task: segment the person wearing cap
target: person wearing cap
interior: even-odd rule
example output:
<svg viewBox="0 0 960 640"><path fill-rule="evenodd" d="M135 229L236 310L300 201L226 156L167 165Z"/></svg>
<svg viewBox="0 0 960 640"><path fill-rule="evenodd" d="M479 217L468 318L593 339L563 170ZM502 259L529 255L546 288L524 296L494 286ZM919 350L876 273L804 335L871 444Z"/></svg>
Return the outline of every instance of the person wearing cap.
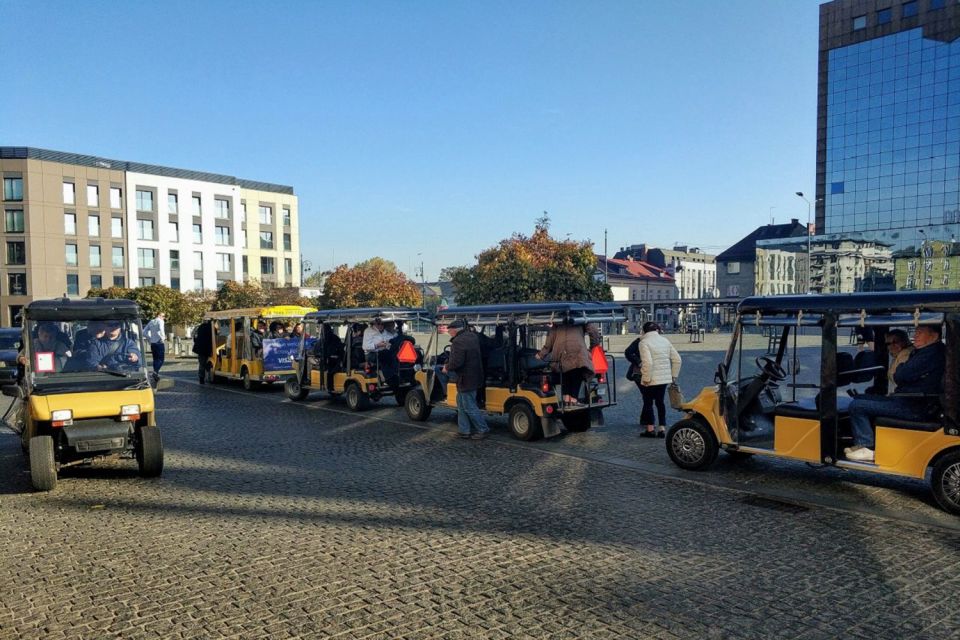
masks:
<svg viewBox="0 0 960 640"><path fill-rule="evenodd" d="M458 422L458 437L463 438L483 439L488 436L489 430L484 414L477 404L477 392L483 382L484 376L479 338L475 332L467 330L465 321L457 318L447 326L451 338L449 359L442 369L443 374L456 373Z"/></svg>
<svg viewBox="0 0 960 640"><path fill-rule="evenodd" d="M137 368L142 359L142 355L135 341L123 335L121 320L108 320L103 323L106 330L103 337L91 342L86 361L89 370L105 370L116 371L127 368Z"/></svg>

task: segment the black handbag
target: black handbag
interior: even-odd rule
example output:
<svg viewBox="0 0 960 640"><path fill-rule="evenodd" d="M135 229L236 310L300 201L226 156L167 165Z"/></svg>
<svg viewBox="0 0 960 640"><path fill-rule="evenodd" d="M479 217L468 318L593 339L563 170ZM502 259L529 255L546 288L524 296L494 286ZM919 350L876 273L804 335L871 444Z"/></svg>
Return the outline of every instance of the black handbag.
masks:
<svg viewBox="0 0 960 640"><path fill-rule="evenodd" d="M628 368L625 375L626 379L632 382L637 382L640 378L640 367L637 365L631 363Z"/></svg>

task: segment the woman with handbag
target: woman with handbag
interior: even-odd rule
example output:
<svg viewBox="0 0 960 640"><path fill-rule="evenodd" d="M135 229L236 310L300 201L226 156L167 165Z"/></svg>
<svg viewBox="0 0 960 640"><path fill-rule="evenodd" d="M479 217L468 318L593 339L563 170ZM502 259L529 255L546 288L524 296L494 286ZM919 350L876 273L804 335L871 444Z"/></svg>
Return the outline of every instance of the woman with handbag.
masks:
<svg viewBox="0 0 960 640"><path fill-rule="evenodd" d="M677 351L669 341L661 335L659 326L654 322L646 322L643 326L643 336L639 339L638 350L641 362L639 384L643 401L641 416L641 424L646 428L640 436L665 438L666 430L666 411L664 396L668 385L675 381L679 374L682 361ZM654 406L656 407L659 429L655 431L654 414Z"/></svg>

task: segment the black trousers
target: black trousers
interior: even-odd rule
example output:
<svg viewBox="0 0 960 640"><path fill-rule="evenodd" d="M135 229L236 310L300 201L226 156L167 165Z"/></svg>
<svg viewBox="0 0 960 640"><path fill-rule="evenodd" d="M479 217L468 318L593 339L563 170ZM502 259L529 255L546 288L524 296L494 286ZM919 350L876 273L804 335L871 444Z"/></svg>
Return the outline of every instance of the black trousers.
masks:
<svg viewBox="0 0 960 640"><path fill-rule="evenodd" d="M666 410L664 399L667 386L666 384L656 385L640 386L640 389L643 401L640 420L642 425L652 425L657 424L661 426L666 426ZM654 404L656 407L656 411L660 422L654 422Z"/></svg>

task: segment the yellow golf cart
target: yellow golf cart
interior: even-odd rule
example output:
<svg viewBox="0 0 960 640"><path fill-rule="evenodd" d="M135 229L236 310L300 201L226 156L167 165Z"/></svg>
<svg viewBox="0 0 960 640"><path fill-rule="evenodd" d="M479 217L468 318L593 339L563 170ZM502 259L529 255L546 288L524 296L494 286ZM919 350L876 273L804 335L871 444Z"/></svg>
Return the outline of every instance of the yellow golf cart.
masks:
<svg viewBox="0 0 960 640"><path fill-rule="evenodd" d="M408 391L414 386L414 370L422 364L423 352L404 331L404 326L412 322L430 321L430 315L426 310L402 307L379 307L314 311L304 317L305 334L301 342L296 361L296 374L288 378L285 384L286 395L293 400L303 400L312 390L324 391L334 397L344 395L348 408L353 411L364 410L373 401L377 401L386 396L393 396L402 407ZM392 336L380 350L364 349L363 338L365 331L379 325Z"/></svg>
<svg viewBox="0 0 960 640"><path fill-rule="evenodd" d="M245 389L249 390L284 379L295 373L293 358L299 346L300 336L292 335L292 330L313 308L290 305L275 306L208 312L203 319L211 321L212 343L215 347L208 368L208 381L217 382L221 379L241 380Z"/></svg>
<svg viewBox="0 0 960 640"><path fill-rule="evenodd" d="M139 307L132 301L95 299L73 300L65 299L33 301L24 308L21 353L22 378L16 386L5 387L2 393L17 398L7 414L14 417L6 422L20 434L23 450L29 454L31 481L36 490L47 491L56 487L59 470L69 466L89 463L107 457L136 458L141 477L159 476L163 468L163 449L160 431L156 423L154 393L145 364ZM172 386L172 381L164 378L157 382L158 389Z"/></svg>
<svg viewBox="0 0 960 640"><path fill-rule="evenodd" d="M749 297L740 303L731 344L715 375L716 385L705 388L692 400L682 405L685 417L670 428L666 440L668 454L678 467L701 470L711 463L721 448L737 456L760 455L779 457L874 473L897 475L923 479L931 469L931 489L939 505L951 513L960 513L960 291L931 291L761 297ZM849 406L856 396L876 397L889 394L887 337L897 328L909 333L922 324L944 328L946 365L942 394L898 394L910 402L920 421L881 417L875 419L876 443L874 463L846 459L846 451L853 443ZM775 332L777 350L770 354L750 350L744 346L744 334L765 329ZM856 345L846 337L856 333L873 337Z"/></svg>
<svg viewBox="0 0 960 640"><path fill-rule="evenodd" d="M440 349L440 330L455 320L465 320L469 329L479 332L484 365L485 383L478 394L478 403L490 415L507 415L510 432L518 439L531 440L558 435L564 429L571 431L587 431L593 423L602 424L603 410L616 404L615 361L597 345L592 352L595 374L578 389L561 389L562 375L551 371L550 363L534 357L545 339L550 326L557 324L585 325L591 323L598 325L625 322L623 309L615 303L585 302L555 302L551 303L525 303L451 307L437 312L435 320L436 328L427 347L427 365L416 372L416 387L406 395L405 409L408 417L416 421L426 421L435 405L456 410L456 383L450 380L444 389L438 380L437 369L445 363L448 354L447 347ZM565 406L560 400L566 394L580 399L579 406Z"/></svg>

